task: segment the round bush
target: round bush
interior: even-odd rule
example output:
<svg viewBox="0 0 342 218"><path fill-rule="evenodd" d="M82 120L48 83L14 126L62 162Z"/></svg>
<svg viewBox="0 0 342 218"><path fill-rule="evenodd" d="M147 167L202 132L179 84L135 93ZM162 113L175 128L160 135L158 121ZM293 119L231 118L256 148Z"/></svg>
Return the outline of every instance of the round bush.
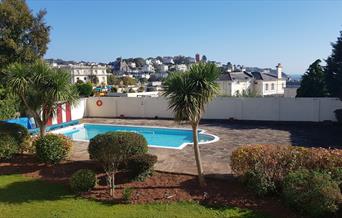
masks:
<svg viewBox="0 0 342 218"><path fill-rule="evenodd" d="M331 176L327 173L324 173L316 171L311 171L303 169L304 170L298 170L294 172L289 173L285 178L283 185L283 192L284 198L288 204L303 213L313 217L319 217L323 216L328 215L337 211L338 209L338 204L342 203L342 199L341 192L336 182L332 180Z"/></svg>
<svg viewBox="0 0 342 218"><path fill-rule="evenodd" d="M30 135L27 129L27 128L24 127L18 124L13 123L1 122L0 120L0 133L10 135L15 139L19 149L18 152L32 151L31 144Z"/></svg>
<svg viewBox="0 0 342 218"><path fill-rule="evenodd" d="M104 162L108 159L110 154L115 154L116 156L120 156L121 162L125 162L129 157L138 154L142 154L147 152L147 142L145 138L141 135L136 133L130 132L109 132L107 133L98 135L91 139L89 145L88 149L91 159L95 159L99 161Z"/></svg>
<svg viewBox="0 0 342 218"><path fill-rule="evenodd" d="M155 164L157 161L157 156L149 154L140 154L132 156L131 156L128 161L127 168L129 170L132 177L137 180L143 180L153 172L153 168Z"/></svg>
<svg viewBox="0 0 342 218"><path fill-rule="evenodd" d="M91 189L95 187L96 183L96 175L93 171L86 169L81 169L77 171L71 176L70 182L70 186L73 192L78 193L89 191Z"/></svg>
<svg viewBox="0 0 342 218"><path fill-rule="evenodd" d="M16 140L13 136L6 134L2 134L1 132L0 137L0 159L11 159L14 154L18 153L19 149L18 144Z"/></svg>
<svg viewBox="0 0 342 218"><path fill-rule="evenodd" d="M72 144L71 140L66 137L62 135L59 135L49 134L42 137L36 138L38 139L34 141L34 145L36 149L36 154L39 160L45 163L54 164L58 163L62 160L66 158L71 150Z"/></svg>

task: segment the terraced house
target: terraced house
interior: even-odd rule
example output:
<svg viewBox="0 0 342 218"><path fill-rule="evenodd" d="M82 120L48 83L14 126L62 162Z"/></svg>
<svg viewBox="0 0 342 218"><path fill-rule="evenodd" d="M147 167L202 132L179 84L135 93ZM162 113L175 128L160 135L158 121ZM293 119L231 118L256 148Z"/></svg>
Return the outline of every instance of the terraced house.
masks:
<svg viewBox="0 0 342 218"><path fill-rule="evenodd" d="M88 81L92 82L96 84L107 84L107 78L108 74L106 70L107 68L106 66L100 65L59 65L58 68L62 68L70 72L71 76L71 81L72 83L76 83L78 81L88 82Z"/></svg>

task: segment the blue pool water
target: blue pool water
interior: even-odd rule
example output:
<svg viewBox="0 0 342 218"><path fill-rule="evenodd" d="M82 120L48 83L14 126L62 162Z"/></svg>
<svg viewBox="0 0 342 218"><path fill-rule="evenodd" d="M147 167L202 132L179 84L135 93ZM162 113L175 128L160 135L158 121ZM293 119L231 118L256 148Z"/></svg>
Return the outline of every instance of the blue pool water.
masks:
<svg viewBox="0 0 342 218"><path fill-rule="evenodd" d="M62 130L58 132L72 139L77 140L89 140L99 134L114 131L122 131L135 132L141 134L145 137L147 141L150 146L158 147L175 148L181 148L187 144L193 142L192 135L192 130L184 129L163 128L153 127L129 126L106 125L96 124L85 124L80 126L73 129L69 129L64 131ZM215 136L199 132L199 143L209 142L215 140L216 138Z"/></svg>

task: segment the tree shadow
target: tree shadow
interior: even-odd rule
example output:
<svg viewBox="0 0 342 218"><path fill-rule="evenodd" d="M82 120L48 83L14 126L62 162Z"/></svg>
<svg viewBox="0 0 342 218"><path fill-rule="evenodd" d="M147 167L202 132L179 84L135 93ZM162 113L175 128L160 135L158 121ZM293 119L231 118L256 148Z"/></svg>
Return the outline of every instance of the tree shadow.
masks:
<svg viewBox="0 0 342 218"><path fill-rule="evenodd" d="M17 204L30 202L35 201L51 201L58 200L65 197L70 194L65 186L60 184L52 184L39 180L28 180L26 181L20 181L14 182L0 189L0 202L4 203Z"/></svg>
<svg viewBox="0 0 342 218"><path fill-rule="evenodd" d="M317 123L313 122L285 122L265 121L261 121L221 120L204 120L201 124L205 129L205 126L213 127L218 127L223 128L229 130L256 130L255 133L261 129L260 134L265 134L263 140L264 141L269 141L268 144L279 144L276 138L272 138L272 131L284 131L289 133L290 138L289 143L294 146L314 147L335 148L342 148L342 125L336 123L328 122L321 122Z"/></svg>

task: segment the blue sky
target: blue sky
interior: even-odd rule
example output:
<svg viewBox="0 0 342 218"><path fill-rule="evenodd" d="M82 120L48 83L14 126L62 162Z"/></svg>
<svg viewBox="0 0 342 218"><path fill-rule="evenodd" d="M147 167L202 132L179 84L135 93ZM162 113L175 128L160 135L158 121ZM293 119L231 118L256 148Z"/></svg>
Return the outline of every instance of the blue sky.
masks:
<svg viewBox="0 0 342 218"><path fill-rule="evenodd" d="M331 52L330 43L336 41L337 37L342 29L342 1L221 1L217 0L205 1L185 0L151 1L85 0L48 0L44 1L28 0L28 5L35 12L42 8L47 10L46 22L52 27L51 40L46 58L60 58L68 60L81 60L105 62L111 61L120 56L125 57L142 57L176 55L194 56L197 52L205 55L211 60L216 60L225 63L229 61L235 64L242 64L246 66L273 67L279 62L283 64L285 73L303 73L311 62L319 58L325 59Z"/></svg>

